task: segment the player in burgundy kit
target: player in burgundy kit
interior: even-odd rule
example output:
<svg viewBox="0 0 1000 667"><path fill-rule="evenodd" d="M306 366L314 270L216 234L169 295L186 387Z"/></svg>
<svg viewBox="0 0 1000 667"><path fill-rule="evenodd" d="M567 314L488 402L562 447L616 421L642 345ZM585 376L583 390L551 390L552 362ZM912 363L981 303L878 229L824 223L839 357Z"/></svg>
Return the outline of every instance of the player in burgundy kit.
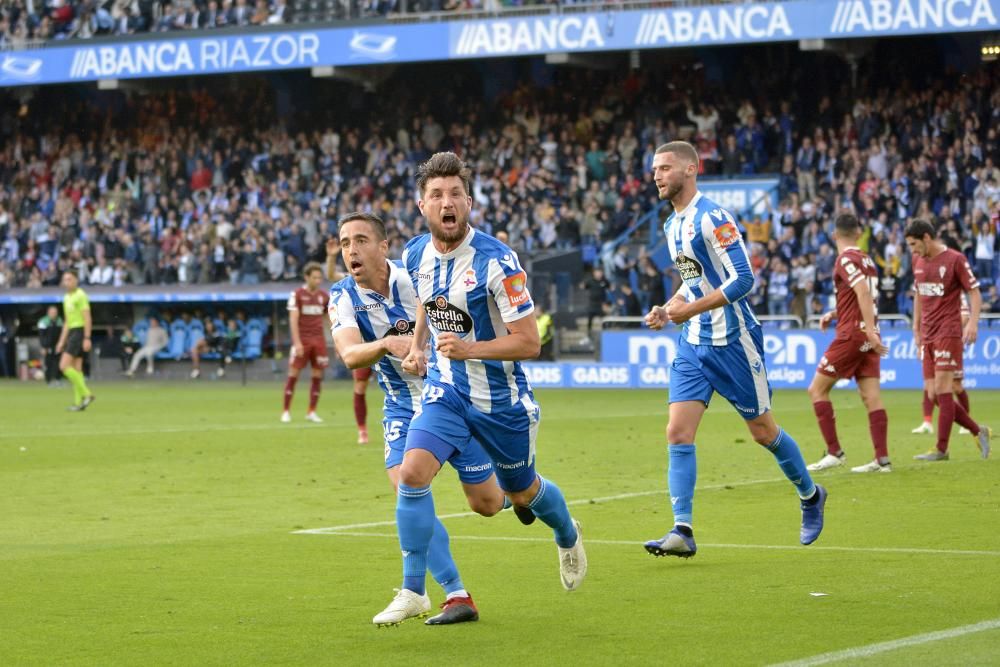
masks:
<svg viewBox="0 0 1000 667"><path fill-rule="evenodd" d="M824 314L820 321L821 329L825 331L831 320L837 319L835 338L822 357L808 390L827 450L821 460L807 467L812 472L840 466L847 460L839 442L830 391L838 379L851 378L856 380L859 393L868 413L870 432L876 456L870 463L851 468L852 472L891 472L887 448L887 416L880 397L880 357L889 351L881 341L877 324L877 272L874 262L856 246L862 232L858 218L848 213L838 217L835 224L835 239L838 251L835 266L836 310Z"/></svg>
<svg viewBox="0 0 1000 667"><path fill-rule="evenodd" d="M323 278L323 270L319 263L311 262L305 265L303 273L306 282L304 286L297 289L289 297L288 306L292 345L289 367L284 393L284 404L281 422L291 422L290 408L299 374L307 364L311 364L310 400L306 420L318 423L323 421L315 412L319 397L324 369L330 364L324 330L324 320L329 300L329 294L320 288Z"/></svg>
<svg viewBox="0 0 1000 667"><path fill-rule="evenodd" d="M921 347L924 385L930 399L937 404L939 410L936 448L914 458L926 461L940 461L949 459L948 448L952 424L956 421L972 433L984 459L990 454L991 429L985 425L980 427L962 406L954 402L953 387L955 372L963 369L962 357L964 344L976 341L981 303L979 284L964 255L947 247L935 237L933 227L926 221L916 220L907 227L905 234L907 244L913 257L913 272L916 295L914 303L914 342ZM970 318L962 331L960 303L963 290L969 296Z"/></svg>

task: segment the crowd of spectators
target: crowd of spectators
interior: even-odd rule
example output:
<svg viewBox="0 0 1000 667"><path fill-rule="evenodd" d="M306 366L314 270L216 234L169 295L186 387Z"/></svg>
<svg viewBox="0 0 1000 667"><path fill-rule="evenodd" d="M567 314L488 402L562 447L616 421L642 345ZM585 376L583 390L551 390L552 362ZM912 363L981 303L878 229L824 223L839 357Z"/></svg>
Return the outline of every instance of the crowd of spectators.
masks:
<svg viewBox="0 0 1000 667"><path fill-rule="evenodd" d="M344 91L317 92L308 108L279 114L272 90L248 79L218 91L203 89L118 97L115 105L5 101L0 122L0 287L57 285L61 270L77 271L83 284L202 283L296 280L305 261L325 259L324 240L334 234L336 217L353 209L375 210L387 220L392 254L397 256L406 240L424 229L413 188L414 167L436 150L456 150L475 168L473 224L492 232L506 231L513 247L527 257L544 250L584 248L600 259L611 290L602 311L633 315L658 297L657 266L645 252L646 239L619 245L611 243L658 203L649 168L657 144L684 137L698 146L704 176L780 175L776 207L741 220L760 282L751 299L760 313L807 315L827 306L832 288L831 222L838 212L854 211L867 226L862 243L880 268L887 313L906 307L909 259L901 231L914 216L933 220L969 256L987 289L999 274L997 238L1000 204L1000 74L986 65L963 75L899 80L889 88L872 77L849 95L835 83L814 82L815 99L796 97L778 68L748 68L740 87L711 84L699 67L651 68L622 73L556 69L547 84L521 82L489 102L473 92L484 84L474 68L458 74L447 92L422 87L407 71L383 86L393 95L352 95L360 104L337 104Z"/></svg>
<svg viewBox="0 0 1000 667"><path fill-rule="evenodd" d="M326 22L338 20L383 17L397 13L473 11L499 12L508 7L555 4L544 0L0 0L0 48L21 49L35 42L126 35L150 32L170 32L277 25L289 23Z"/></svg>

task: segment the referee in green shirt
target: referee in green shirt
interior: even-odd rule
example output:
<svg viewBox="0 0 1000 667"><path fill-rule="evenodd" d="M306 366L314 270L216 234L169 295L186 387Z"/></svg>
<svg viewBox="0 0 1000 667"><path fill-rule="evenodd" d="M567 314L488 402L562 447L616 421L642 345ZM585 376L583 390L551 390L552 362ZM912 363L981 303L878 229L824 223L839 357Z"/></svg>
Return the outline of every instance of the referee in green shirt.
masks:
<svg viewBox="0 0 1000 667"><path fill-rule="evenodd" d="M91 350L92 319L89 300L85 292L79 286L77 276L71 272L65 272L62 278L62 284L66 291L63 301L64 324L55 352L61 353L59 368L72 385L74 390L74 404L67 409L71 411L83 411L94 401L95 397L87 386L82 372L83 356Z"/></svg>

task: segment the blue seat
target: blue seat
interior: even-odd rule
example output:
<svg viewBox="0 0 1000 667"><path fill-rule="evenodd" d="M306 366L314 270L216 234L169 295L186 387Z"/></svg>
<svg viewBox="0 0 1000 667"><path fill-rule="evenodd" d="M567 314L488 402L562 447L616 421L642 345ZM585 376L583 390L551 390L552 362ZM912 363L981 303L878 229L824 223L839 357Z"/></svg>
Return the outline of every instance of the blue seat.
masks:
<svg viewBox="0 0 1000 667"><path fill-rule="evenodd" d="M262 344L264 336L266 332L266 326L260 320L251 320L245 327L242 336L239 349L234 357L252 360L260 357L262 353Z"/></svg>
<svg viewBox="0 0 1000 667"><path fill-rule="evenodd" d="M187 329L187 336L185 344L185 349L189 351L201 340L204 338L204 325L201 320L196 319L190 322Z"/></svg>
<svg viewBox="0 0 1000 667"><path fill-rule="evenodd" d="M188 330L188 325L182 320L178 319L171 323L168 343L166 347L156 354L156 359L180 359L184 357L187 351L186 345Z"/></svg>
<svg viewBox="0 0 1000 667"><path fill-rule="evenodd" d="M134 324L132 330L140 346L145 345L149 327L149 322L146 320L140 320Z"/></svg>

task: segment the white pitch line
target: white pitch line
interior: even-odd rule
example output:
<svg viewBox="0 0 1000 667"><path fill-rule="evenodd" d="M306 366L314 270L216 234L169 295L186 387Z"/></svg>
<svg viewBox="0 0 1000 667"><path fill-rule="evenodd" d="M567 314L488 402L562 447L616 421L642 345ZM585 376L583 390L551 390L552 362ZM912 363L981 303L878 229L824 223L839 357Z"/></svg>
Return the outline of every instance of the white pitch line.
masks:
<svg viewBox="0 0 1000 667"><path fill-rule="evenodd" d="M864 658L894 650L955 638L986 631L1000 629L1000 617L973 624L955 627L945 630L920 634L889 641L825 653L802 659L778 664L772 667L810 667L853 659Z"/></svg>
<svg viewBox="0 0 1000 667"><path fill-rule="evenodd" d="M914 555L922 555L983 556L1000 557L1000 551L929 549L917 548L887 547L851 547L835 546L769 545L718 543L703 543L698 546L707 548L758 550L819 551L872 553L902 553ZM552 543L552 539L547 537L483 536L462 535L450 534L450 538L454 540L477 541ZM347 531L312 533L341 537L398 538L397 533L379 533ZM586 544L635 547L640 544L641 540L615 540L586 538Z"/></svg>
<svg viewBox="0 0 1000 667"><path fill-rule="evenodd" d="M397 521L389 520L301 530L293 531L293 534L331 534L346 530L394 526ZM600 497L567 501L568 506L591 504L663 494L666 498L666 489L649 491L632 492ZM707 491L786 481L784 477L718 484L696 487L696 491ZM438 516L439 519L480 516L475 512L469 511Z"/></svg>
<svg viewBox="0 0 1000 667"><path fill-rule="evenodd" d="M49 432L41 431L30 433L0 433L0 439L64 437L76 437L161 434L170 433L248 431L291 430L318 429L316 424L282 424L266 425L260 424L258 425L207 426L175 427L169 427L153 429L142 429L124 430L120 429L99 431L89 430L85 432L78 431L70 432Z"/></svg>

